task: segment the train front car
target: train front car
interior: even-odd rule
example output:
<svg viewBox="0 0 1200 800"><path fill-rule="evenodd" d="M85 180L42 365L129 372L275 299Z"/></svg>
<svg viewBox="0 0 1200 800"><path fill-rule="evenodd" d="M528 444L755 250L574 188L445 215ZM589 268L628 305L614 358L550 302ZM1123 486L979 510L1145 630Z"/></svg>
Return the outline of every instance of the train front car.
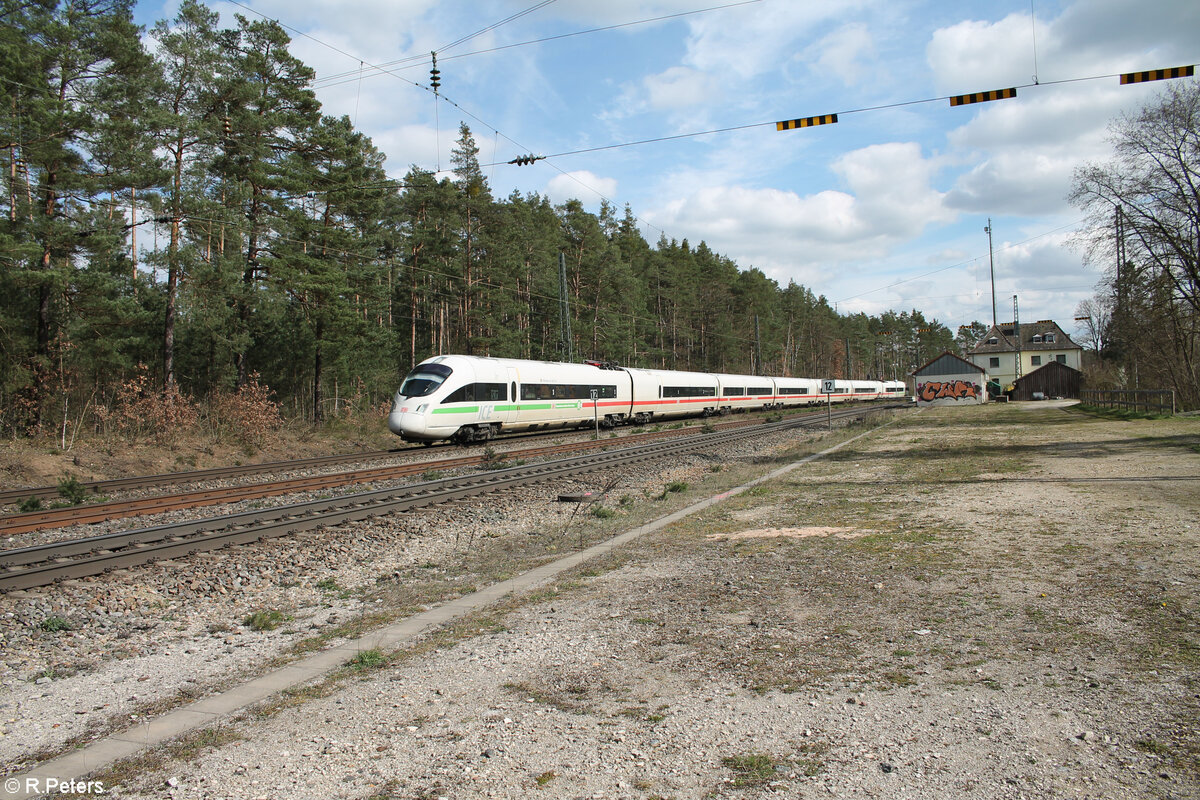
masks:
<svg viewBox="0 0 1200 800"><path fill-rule="evenodd" d="M389 429L406 441L428 443L450 439L462 440L487 438L501 424L509 391L505 373L480 375L480 360L462 356L436 356L417 365L404 380L394 398L388 420Z"/></svg>
<svg viewBox="0 0 1200 800"><path fill-rule="evenodd" d="M412 369L402 382L393 400L387 426L391 432L410 442L435 441L447 436L438 436L433 430L431 410L436 408L447 392L444 388L447 380L456 375L454 365L445 363L448 359L444 357L435 357L421 363ZM450 389L461 383L461 368Z"/></svg>

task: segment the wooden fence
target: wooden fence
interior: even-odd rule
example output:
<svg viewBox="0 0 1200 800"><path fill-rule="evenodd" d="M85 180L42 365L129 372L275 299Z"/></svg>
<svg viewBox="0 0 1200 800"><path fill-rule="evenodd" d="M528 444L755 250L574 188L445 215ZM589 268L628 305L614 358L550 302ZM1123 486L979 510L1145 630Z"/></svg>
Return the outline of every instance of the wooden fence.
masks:
<svg viewBox="0 0 1200 800"><path fill-rule="evenodd" d="M1116 408L1151 413L1176 413L1174 390L1082 390L1080 394L1081 403L1088 405L1107 408Z"/></svg>

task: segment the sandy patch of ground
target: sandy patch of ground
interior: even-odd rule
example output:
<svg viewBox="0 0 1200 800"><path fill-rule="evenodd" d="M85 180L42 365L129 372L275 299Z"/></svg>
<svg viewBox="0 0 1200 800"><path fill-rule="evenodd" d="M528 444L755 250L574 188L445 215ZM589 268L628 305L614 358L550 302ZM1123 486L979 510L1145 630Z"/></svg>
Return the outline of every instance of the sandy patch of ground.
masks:
<svg viewBox="0 0 1200 800"><path fill-rule="evenodd" d="M851 528L823 526L816 527L755 529L731 533L716 533L705 536L709 540L735 540L785 537L790 538L825 537L830 536L845 539L860 537L875 532Z"/></svg>

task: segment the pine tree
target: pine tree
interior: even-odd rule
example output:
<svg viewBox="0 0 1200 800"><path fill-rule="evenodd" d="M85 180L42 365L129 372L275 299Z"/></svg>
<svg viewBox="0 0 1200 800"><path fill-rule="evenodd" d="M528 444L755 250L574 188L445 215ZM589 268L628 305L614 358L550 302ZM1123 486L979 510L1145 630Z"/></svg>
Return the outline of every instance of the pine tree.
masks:
<svg viewBox="0 0 1200 800"><path fill-rule="evenodd" d="M162 72L154 93L159 117L156 121L159 144L166 153L170 176L166 191L170 223L170 238L166 255L167 271L162 339L163 389L169 392L176 382L175 339L178 287L186 260L196 259L195 249L183 254L182 228L191 199L184 184L186 175L206 172L220 136L222 120L217 113L218 95L217 76L228 71L219 50L218 15L194 0L184 0L172 24L160 20L151 33L157 44L157 56Z"/></svg>
<svg viewBox="0 0 1200 800"><path fill-rule="evenodd" d="M233 302L237 309L237 327L233 340L238 387L245 385L249 377L251 346L256 337L253 317L262 298L257 291L268 278L274 257L274 238L290 200L307 192L296 151L306 132L319 120L319 106L310 86L314 72L288 52L289 36L273 21L249 21L238 14L238 30L222 32L222 46L231 56L230 71L219 87L229 130L222 138L220 156L214 161L214 171L222 180L223 204L238 212L230 219L238 219L241 287Z"/></svg>
<svg viewBox="0 0 1200 800"><path fill-rule="evenodd" d="M24 353L27 422L40 428L52 373L51 345L66 328L71 309L63 304L89 235L122 230L124 214L92 215L92 206L146 181L150 154L137 122L151 63L140 44L138 27L132 23L132 0L69 0L61 3L5 5L5 38L19 40L22 52L7 52L2 61L12 109L10 159L19 151L29 200L18 215L16 180L10 176L10 213L7 221L10 234L26 240L15 284L32 293L31 350Z"/></svg>

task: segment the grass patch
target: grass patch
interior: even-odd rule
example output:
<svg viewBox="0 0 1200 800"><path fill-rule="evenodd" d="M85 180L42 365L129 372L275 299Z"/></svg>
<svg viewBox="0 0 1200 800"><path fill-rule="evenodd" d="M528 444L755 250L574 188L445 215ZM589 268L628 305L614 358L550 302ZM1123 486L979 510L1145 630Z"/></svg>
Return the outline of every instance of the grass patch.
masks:
<svg viewBox="0 0 1200 800"><path fill-rule="evenodd" d="M667 484L661 494L656 497L657 500L665 500L671 493L680 493L686 491L689 487L687 483L682 481L674 481Z"/></svg>
<svg viewBox="0 0 1200 800"><path fill-rule="evenodd" d="M255 611L244 618L243 624L255 632L271 631L277 629L285 622L292 618L275 609Z"/></svg>
<svg viewBox="0 0 1200 800"><path fill-rule="evenodd" d="M882 676L885 682L884 688L895 687L906 687L915 685L916 681L907 671L899 670L883 672Z"/></svg>
<svg viewBox="0 0 1200 800"><path fill-rule="evenodd" d="M1101 407L1097 406L1087 405L1080 403L1075 407L1080 411L1090 416L1112 420L1168 420L1173 419L1173 415L1165 413Z"/></svg>
<svg viewBox="0 0 1200 800"><path fill-rule="evenodd" d="M386 658L382 651L378 649L372 649L359 652L350 662L351 668L359 670L364 670L378 668L386 663Z"/></svg>
<svg viewBox="0 0 1200 800"><path fill-rule="evenodd" d="M770 780L776 775L778 766L774 758L766 754L753 753L749 754L723 757L720 763L734 773L733 785L737 787L747 787L760 785Z"/></svg>

